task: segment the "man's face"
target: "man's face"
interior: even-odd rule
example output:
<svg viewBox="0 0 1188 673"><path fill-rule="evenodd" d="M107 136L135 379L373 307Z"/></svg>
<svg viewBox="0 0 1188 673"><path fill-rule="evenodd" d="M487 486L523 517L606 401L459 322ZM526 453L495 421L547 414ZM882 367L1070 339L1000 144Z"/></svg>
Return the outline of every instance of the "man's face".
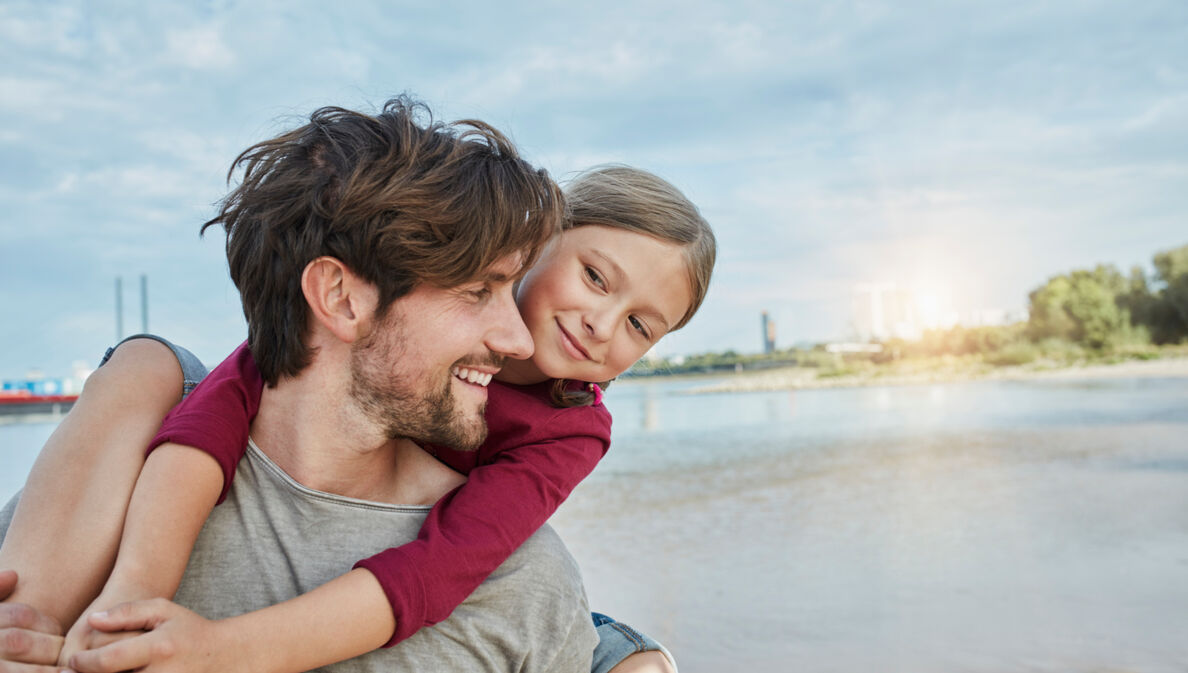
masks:
<svg viewBox="0 0 1188 673"><path fill-rule="evenodd" d="M475 450L486 437L485 409L488 383L507 357L526 358L532 354L532 341L516 307L512 292L514 280L520 272L523 256L518 253L502 258L472 282L451 289L422 284L395 302L369 337L356 343L352 351L352 400L391 438L406 437L422 443L435 443L463 450Z"/></svg>

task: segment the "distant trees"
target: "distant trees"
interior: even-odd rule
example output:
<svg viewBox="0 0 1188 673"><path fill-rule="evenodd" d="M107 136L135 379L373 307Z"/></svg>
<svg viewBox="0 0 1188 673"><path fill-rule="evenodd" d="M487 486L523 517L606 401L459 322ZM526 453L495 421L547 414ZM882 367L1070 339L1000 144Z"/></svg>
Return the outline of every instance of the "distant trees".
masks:
<svg viewBox="0 0 1188 673"><path fill-rule="evenodd" d="M1100 265L1092 270L1078 270L1054 277L1043 286L1030 293L1030 314L1028 324L1028 335L1034 342L1049 338L1060 338L1100 349L1112 345L1121 336L1125 334L1130 323L1130 312L1119 304L1118 298L1129 288L1126 279L1112 266Z"/></svg>
<svg viewBox="0 0 1188 673"><path fill-rule="evenodd" d="M1154 259L1157 280L1161 285L1150 307L1150 313L1147 319L1153 340L1157 343L1170 343L1179 341L1188 337L1188 245L1179 248L1159 253Z"/></svg>
<svg viewBox="0 0 1188 673"><path fill-rule="evenodd" d="M1111 265L1100 265L1091 270L1077 270L1056 276L1029 294L1030 312L1027 328L1028 337L1033 341L1055 338L1069 341L1099 350L1126 343L1153 341L1158 344L1175 343L1188 337L1188 245L1156 254L1154 260L1156 272L1150 280L1140 267L1133 268L1128 279Z"/></svg>

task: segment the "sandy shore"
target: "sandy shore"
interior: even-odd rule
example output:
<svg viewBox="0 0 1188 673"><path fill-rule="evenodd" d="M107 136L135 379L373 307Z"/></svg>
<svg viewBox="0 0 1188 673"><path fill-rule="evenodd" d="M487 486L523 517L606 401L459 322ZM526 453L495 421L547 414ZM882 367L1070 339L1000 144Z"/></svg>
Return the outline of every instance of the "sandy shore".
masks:
<svg viewBox="0 0 1188 673"><path fill-rule="evenodd" d="M1023 366L993 367L986 365L971 365L913 371L899 371L880 369L840 376L818 377L818 370L811 368L793 367L757 372L746 372L735 375L726 380L692 388L684 392L691 394L726 392L743 392L819 388L912 385L989 379L994 380L1070 379L1188 377L1188 358L1175 357L1143 361L1133 360L1113 364L1091 363L1069 365L1053 364L1032 364Z"/></svg>

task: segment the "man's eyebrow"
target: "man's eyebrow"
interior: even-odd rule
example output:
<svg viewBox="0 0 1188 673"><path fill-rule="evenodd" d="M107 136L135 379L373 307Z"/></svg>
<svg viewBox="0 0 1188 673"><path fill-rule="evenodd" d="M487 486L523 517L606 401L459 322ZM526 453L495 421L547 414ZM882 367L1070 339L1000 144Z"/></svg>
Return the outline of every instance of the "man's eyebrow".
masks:
<svg viewBox="0 0 1188 673"><path fill-rule="evenodd" d="M503 283L510 282L520 274L510 276L507 274L499 272L488 272L484 278L487 282L498 283Z"/></svg>
<svg viewBox="0 0 1188 673"><path fill-rule="evenodd" d="M495 269L494 267L507 267L511 265L500 262L492 263L481 276L482 282L499 284L515 282L524 276L527 270L523 262L523 258L519 257L514 269L510 273Z"/></svg>

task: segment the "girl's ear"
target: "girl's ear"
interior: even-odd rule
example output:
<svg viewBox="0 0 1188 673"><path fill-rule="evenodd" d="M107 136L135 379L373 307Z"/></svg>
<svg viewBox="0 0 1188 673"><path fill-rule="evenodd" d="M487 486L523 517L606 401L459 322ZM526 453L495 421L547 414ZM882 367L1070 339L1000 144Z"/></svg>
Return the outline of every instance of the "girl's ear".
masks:
<svg viewBox="0 0 1188 673"><path fill-rule="evenodd" d="M378 299L377 287L359 277L337 258L325 256L312 260L304 269L301 280L302 291L309 306L313 324L324 328L345 343L351 343L370 332Z"/></svg>

